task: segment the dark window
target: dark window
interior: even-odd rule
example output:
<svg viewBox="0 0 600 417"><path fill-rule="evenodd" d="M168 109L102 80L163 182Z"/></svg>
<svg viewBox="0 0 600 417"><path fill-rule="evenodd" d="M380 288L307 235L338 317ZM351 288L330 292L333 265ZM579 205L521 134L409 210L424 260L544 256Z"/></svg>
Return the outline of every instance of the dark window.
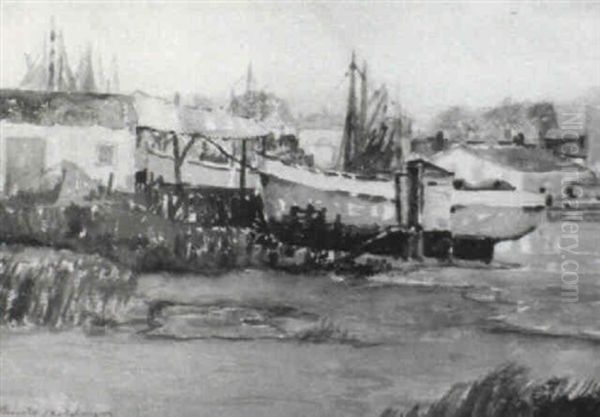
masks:
<svg viewBox="0 0 600 417"><path fill-rule="evenodd" d="M98 145L97 150L97 161L98 165L105 166L110 166L114 165L115 150L113 145Z"/></svg>

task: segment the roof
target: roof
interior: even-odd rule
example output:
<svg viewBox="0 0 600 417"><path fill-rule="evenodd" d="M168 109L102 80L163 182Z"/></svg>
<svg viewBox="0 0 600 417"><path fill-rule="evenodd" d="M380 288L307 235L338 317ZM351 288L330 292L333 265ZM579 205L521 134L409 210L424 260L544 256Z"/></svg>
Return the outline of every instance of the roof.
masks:
<svg viewBox="0 0 600 417"><path fill-rule="evenodd" d="M578 140L580 135L583 134L583 129L577 130L566 129L556 128L552 128L547 131L544 138L552 140Z"/></svg>
<svg viewBox="0 0 600 417"><path fill-rule="evenodd" d="M572 161L567 158L560 158L545 150L537 148L529 148L517 146L507 147L484 146L470 147L459 145L437 154L432 157L434 161L445 155L458 151L462 151L483 159L517 170L527 172L544 172L564 170L577 171L589 171L585 167Z"/></svg>
<svg viewBox="0 0 600 417"><path fill-rule="evenodd" d="M428 158L419 154L411 153L407 158L406 163L407 165L422 164L427 170L434 171L439 174L443 176L451 176L455 174L449 171L433 162Z"/></svg>
<svg viewBox="0 0 600 417"><path fill-rule="evenodd" d="M561 104L555 106L556 110L557 124L560 129L569 131L572 134L576 133L581 134L585 134L586 112L586 108L585 104L577 103L571 103L569 104ZM550 138L547 133L546 136Z"/></svg>
<svg viewBox="0 0 600 417"><path fill-rule="evenodd" d="M261 124L253 120L231 115L222 110L205 109L186 105L176 105L172 102L164 99L147 95L139 92L134 97L134 105L138 118L138 126L166 132L175 132L183 134L200 135L212 138L235 139L243 139L256 138L268 135L271 131Z"/></svg>
<svg viewBox="0 0 600 417"><path fill-rule="evenodd" d="M45 126L55 125L74 126L101 126L113 129L134 128L137 121L131 98L123 95L73 92L49 92L9 89L0 89L0 120L6 120L12 123L28 123Z"/></svg>

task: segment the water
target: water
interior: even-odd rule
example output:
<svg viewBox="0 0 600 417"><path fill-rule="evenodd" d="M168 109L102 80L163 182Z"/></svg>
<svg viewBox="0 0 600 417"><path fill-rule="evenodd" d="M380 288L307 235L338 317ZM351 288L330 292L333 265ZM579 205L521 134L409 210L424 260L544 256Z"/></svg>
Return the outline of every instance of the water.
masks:
<svg viewBox="0 0 600 417"><path fill-rule="evenodd" d="M290 275L274 271L239 271L215 279L146 275L139 281L138 296L142 303L157 299L199 304L223 301L248 305L281 304L329 319L350 336L366 343L360 347L335 341L315 344L288 340L259 339L238 341L215 339L180 341L148 338L127 328L94 337L87 336L80 330L50 332L43 330L0 330L1 360L0 400L13 411L34 406L38 410L110 411L113 415L132 416L377 416L385 407L407 407L417 402L428 402L441 395L452 383L473 379L509 360L530 366L536 376L572 376L600 378L600 345L598 341L600 309L599 249L596 245L600 223L579 224L577 255L557 250L557 240L565 235L560 223L551 223L518 242L500 244L493 265L469 264L444 268L435 264L378 275L367 281L349 282L332 275L306 276ZM571 259L577 262L579 302L567 303L561 293L561 263Z"/></svg>

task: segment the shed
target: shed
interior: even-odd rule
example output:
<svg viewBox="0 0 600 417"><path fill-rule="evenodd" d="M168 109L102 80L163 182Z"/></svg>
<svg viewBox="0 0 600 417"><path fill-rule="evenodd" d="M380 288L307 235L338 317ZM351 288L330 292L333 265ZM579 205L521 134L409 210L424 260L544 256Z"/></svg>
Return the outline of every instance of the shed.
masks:
<svg viewBox="0 0 600 417"><path fill-rule="evenodd" d="M126 191L133 189L136 115L130 98L123 95L84 93L49 92L1 89L0 97L0 194L13 194L19 191L40 191L48 187L48 178L59 175L68 163L74 164L92 180L106 184L112 173L114 188Z"/></svg>

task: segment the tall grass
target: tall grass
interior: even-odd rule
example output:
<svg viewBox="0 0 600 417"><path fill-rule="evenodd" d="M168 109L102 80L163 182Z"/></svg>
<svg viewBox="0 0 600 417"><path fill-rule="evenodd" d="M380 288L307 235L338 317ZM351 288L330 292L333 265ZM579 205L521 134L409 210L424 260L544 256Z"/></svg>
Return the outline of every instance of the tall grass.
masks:
<svg viewBox="0 0 600 417"><path fill-rule="evenodd" d="M260 253L253 241L252 233L249 229L215 227L207 228L172 222L154 214L136 211L123 205L104 202L95 205L45 206L12 206L0 204L0 241L11 244L24 244L69 249L80 252L99 254L132 269L142 271L171 270L211 272L219 270L260 264Z"/></svg>
<svg viewBox="0 0 600 417"><path fill-rule="evenodd" d="M65 251L55 251L40 249L28 249L20 252L0 251L0 323L17 325L32 324L57 328L89 322L93 324L104 324L118 321L119 314L127 303L135 288L136 282L135 277L132 273L97 255L83 255Z"/></svg>
<svg viewBox="0 0 600 417"><path fill-rule="evenodd" d="M270 266L296 273L333 270L341 274L364 276L390 268L385 264L360 264L350 261L341 262L331 257L327 251L312 250L280 244L269 235L247 228L225 227L201 227L197 225L174 222L120 200L110 201L103 200L93 203L67 206L34 204L12 204L0 202L0 241L10 244L23 244L68 249L79 252L99 254L113 261L139 272L149 272L163 270L213 274L234 268Z"/></svg>
<svg viewBox="0 0 600 417"><path fill-rule="evenodd" d="M511 363L500 367L475 382L455 384L442 398L430 406L428 410L420 412L418 406L405 413L392 409L386 409L380 417L587 417L600 416L600 382L592 380L581 380L565 378L552 378L545 380L539 380L532 378L527 368Z"/></svg>

